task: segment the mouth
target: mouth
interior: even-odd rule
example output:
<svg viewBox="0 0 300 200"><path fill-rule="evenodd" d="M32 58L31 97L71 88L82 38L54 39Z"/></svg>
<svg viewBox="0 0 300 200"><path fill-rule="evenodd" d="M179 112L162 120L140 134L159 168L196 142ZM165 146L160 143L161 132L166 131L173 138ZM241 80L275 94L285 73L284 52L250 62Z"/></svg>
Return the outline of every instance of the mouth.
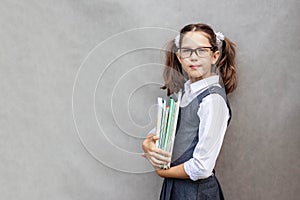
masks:
<svg viewBox="0 0 300 200"><path fill-rule="evenodd" d="M190 68L193 69L197 69L201 66L199 65L191 65Z"/></svg>

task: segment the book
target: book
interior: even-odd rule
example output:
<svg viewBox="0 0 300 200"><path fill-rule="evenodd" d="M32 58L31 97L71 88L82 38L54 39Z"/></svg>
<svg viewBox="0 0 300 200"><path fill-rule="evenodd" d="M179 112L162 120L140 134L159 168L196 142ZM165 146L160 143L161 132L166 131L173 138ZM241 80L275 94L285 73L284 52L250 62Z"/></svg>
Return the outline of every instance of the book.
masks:
<svg viewBox="0 0 300 200"><path fill-rule="evenodd" d="M157 116L156 123L156 135L160 137L159 138L156 142L156 147L168 152L172 155L175 137L178 118L180 102L182 94L182 93L181 89L177 94L177 101L172 97L168 97L168 99L166 100L160 97L157 98L158 104ZM162 169L166 169L170 168L170 163L167 163L169 164L159 166Z"/></svg>

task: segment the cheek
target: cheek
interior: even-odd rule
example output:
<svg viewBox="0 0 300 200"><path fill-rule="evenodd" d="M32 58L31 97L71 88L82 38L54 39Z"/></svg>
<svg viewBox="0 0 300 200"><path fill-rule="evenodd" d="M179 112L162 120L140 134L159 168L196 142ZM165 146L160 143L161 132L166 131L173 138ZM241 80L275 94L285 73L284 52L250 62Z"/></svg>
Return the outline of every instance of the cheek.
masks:
<svg viewBox="0 0 300 200"><path fill-rule="evenodd" d="M189 69L189 65L183 64L182 62L182 67L184 71L187 71Z"/></svg>
<svg viewBox="0 0 300 200"><path fill-rule="evenodd" d="M208 58L203 60L202 64L203 64L207 66L211 66L213 64L213 60L209 57Z"/></svg>
<svg viewBox="0 0 300 200"><path fill-rule="evenodd" d="M188 59L184 59L186 60L183 60L182 64L185 65L189 65L190 63Z"/></svg>
<svg viewBox="0 0 300 200"><path fill-rule="evenodd" d="M182 67L186 67L190 66L190 62L186 59L182 59L181 62Z"/></svg>

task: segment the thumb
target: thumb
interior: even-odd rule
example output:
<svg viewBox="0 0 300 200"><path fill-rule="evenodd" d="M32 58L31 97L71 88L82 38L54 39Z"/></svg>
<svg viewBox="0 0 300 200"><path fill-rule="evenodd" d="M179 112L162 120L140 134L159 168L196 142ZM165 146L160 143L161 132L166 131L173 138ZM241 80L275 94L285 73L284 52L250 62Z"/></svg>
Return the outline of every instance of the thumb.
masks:
<svg viewBox="0 0 300 200"><path fill-rule="evenodd" d="M156 135L151 138L155 141L159 139L159 136Z"/></svg>

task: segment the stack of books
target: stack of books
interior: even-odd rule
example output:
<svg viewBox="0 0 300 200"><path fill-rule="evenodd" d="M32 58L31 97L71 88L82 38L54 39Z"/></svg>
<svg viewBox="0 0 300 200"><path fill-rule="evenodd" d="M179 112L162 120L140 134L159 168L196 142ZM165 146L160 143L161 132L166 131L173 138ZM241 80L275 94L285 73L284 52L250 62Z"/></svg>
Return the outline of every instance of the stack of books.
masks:
<svg viewBox="0 0 300 200"><path fill-rule="evenodd" d="M173 148L176 130L178 118L180 101L181 99L182 93L183 92L179 91L177 97L177 101L176 101L171 97L170 97L166 100L160 97L158 97L158 107L157 116L156 131L156 135L159 136L159 140L156 141L156 147L168 152L172 155ZM170 163L166 164L168 165L161 165L160 168L162 169L166 169L170 168Z"/></svg>

